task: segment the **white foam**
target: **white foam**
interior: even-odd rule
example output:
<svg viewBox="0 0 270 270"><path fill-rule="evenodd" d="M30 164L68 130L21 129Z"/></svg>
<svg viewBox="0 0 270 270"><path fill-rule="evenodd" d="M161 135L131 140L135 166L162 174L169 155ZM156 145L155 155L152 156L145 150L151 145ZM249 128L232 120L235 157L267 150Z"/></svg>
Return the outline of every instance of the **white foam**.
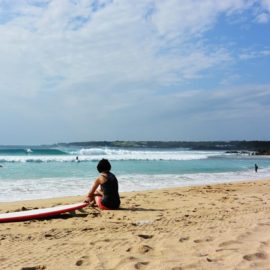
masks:
<svg viewBox="0 0 270 270"><path fill-rule="evenodd" d="M260 179L265 179L270 177L270 168L262 169L256 174L254 170L250 170L239 172L215 173L208 173L186 174L181 175L177 174L138 174L118 175L119 187L120 192L137 191L175 187L223 183L237 181ZM94 179L94 176L90 178L53 178L31 179L25 179L8 181L0 180L0 202L40 199L68 196L86 195Z"/></svg>
<svg viewBox="0 0 270 270"><path fill-rule="evenodd" d="M76 151L71 152L71 155L31 155L30 151L29 154L24 156L15 156L11 155L7 156L0 156L0 162L23 162L21 163L30 162L71 162L76 161L76 157L78 156L80 161L96 161L102 158L106 158L110 160L193 160L206 159L213 156L224 155L224 152L196 151L170 150L131 150L100 148L93 148L89 149L82 149L76 152Z"/></svg>
<svg viewBox="0 0 270 270"><path fill-rule="evenodd" d="M1 181L0 188L0 202L40 199L53 198L57 197L70 196L83 195L87 193L91 183L90 183L89 179L85 179L69 178L70 179L62 178L44 178L40 179L24 179L8 181Z"/></svg>
<svg viewBox="0 0 270 270"><path fill-rule="evenodd" d="M239 172L206 173L182 174L169 174L151 175L147 174L143 175L136 175L132 176L128 175L122 175L121 180L120 191L136 191L154 189L183 186L203 185L208 184L227 183L225 182L242 181L260 179L265 179L270 177L270 168L265 169L261 169L260 172L256 173L252 170L248 170Z"/></svg>

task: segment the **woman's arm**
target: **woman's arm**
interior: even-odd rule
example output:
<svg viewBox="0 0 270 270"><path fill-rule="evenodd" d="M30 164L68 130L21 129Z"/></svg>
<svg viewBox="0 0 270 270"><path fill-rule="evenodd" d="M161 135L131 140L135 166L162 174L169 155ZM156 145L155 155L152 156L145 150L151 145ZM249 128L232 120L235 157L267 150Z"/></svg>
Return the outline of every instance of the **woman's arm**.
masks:
<svg viewBox="0 0 270 270"><path fill-rule="evenodd" d="M83 202L92 203L90 202L94 201L94 194L98 187L101 183L100 182L100 178L97 178L93 183L91 188L87 195L85 201Z"/></svg>

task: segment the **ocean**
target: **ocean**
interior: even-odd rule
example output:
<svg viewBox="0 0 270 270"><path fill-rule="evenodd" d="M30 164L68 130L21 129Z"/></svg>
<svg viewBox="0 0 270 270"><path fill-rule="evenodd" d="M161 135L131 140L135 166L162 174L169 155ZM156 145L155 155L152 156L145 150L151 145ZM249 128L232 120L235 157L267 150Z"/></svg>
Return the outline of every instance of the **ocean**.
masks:
<svg viewBox="0 0 270 270"><path fill-rule="evenodd" d="M120 192L145 190L171 187L221 183L232 181L259 179L270 177L270 156L256 156L245 153L227 153L223 151L198 151L186 149L179 149L113 148L106 147L84 148L33 148L14 147L10 148L0 147L0 202L16 201L34 199L39 199L68 196L85 195L88 191L93 181L98 175L96 168L97 162L103 158L107 158L112 164L112 172L118 177ZM255 163L259 165L259 170L255 174L254 167Z"/></svg>

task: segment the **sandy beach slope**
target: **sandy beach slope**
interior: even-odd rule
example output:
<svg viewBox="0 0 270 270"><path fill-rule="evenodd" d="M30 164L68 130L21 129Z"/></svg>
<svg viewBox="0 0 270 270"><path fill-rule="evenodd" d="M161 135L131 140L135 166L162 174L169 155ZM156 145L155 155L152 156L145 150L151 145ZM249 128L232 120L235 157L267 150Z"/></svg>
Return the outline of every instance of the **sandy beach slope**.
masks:
<svg viewBox="0 0 270 270"><path fill-rule="evenodd" d="M233 183L208 186L177 188L165 190L125 193L121 194L122 202L122 209L117 211L102 211L89 207L77 212L73 215L67 214L51 219L0 224L0 270L75 269L94 269L98 270L107 269L123 270L132 269L162 269L166 270L199 269L270 269L270 180L249 182ZM83 197L73 197L47 200L7 203L0 204L0 212L19 210L23 207L28 209L45 207L82 201Z"/></svg>

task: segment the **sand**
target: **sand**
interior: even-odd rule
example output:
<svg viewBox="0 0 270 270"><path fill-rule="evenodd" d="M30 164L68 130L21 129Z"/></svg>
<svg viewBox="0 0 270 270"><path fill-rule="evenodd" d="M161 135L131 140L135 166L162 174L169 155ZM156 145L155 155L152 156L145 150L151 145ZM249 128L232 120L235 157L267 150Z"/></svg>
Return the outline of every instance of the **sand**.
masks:
<svg viewBox="0 0 270 270"><path fill-rule="evenodd" d="M243 182L212 185L140 192L125 193L121 194L122 209L115 211L102 211L89 207L75 213L62 215L57 218L0 224L1 231L0 240L0 270L75 269L115 269L119 270L136 269L162 269L166 270L199 269L270 269L270 180L263 181ZM82 201L83 197L71 197L58 199L30 201L0 204L0 212L19 210L23 207L28 209L35 208L50 207L54 205L65 204Z"/></svg>

